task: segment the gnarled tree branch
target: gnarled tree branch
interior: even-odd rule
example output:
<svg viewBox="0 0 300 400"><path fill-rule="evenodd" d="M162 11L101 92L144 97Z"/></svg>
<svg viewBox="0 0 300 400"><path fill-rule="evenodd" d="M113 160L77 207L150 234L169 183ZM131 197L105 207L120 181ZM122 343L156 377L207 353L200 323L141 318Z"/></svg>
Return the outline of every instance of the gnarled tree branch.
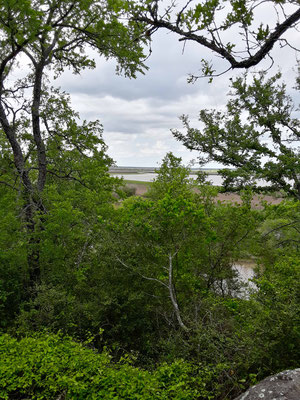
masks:
<svg viewBox="0 0 300 400"><path fill-rule="evenodd" d="M236 56L223 42L215 39L213 34L211 40L204 36L207 34L216 32L218 33L229 28L217 27L213 29L207 28L200 31L191 29L187 30L183 29L180 25L182 15L185 9L190 3L189 0L184 8L177 14L176 22L172 22L169 18L153 18L150 13L145 12L134 16L134 20L138 22L142 22L154 28L164 28L179 35L180 36L179 41L193 41L211 50L217 55L228 61L230 65L230 69L247 69L260 63L270 52L276 42L280 40L285 32L300 21L300 7L294 13L289 16L285 16L286 18L283 22L279 23L275 26L273 31L269 33L264 40L260 41L257 39L255 47L258 51L252 52L250 51L249 42L249 38L245 37L246 45L245 53L248 55L241 59Z"/></svg>

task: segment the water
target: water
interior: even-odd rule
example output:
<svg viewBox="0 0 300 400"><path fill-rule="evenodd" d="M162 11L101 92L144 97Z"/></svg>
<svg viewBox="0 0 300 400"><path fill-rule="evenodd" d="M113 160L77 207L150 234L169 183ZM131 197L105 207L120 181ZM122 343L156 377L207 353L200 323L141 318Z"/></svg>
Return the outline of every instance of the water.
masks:
<svg viewBox="0 0 300 400"><path fill-rule="evenodd" d="M157 173L141 173L123 174L119 174L111 173L111 176L120 178L123 177L125 181L126 180L131 180L143 182L151 182L157 177ZM221 176L216 174L212 175L209 175L207 179L207 180L212 182L212 185L217 186L221 186L223 180ZM196 179L196 175L190 175L189 177L192 179Z"/></svg>
<svg viewBox="0 0 300 400"><path fill-rule="evenodd" d="M151 182L157 177L157 173L133 173L129 174L125 173L123 174L113 173L109 174L114 177L122 178L123 176L124 180L132 180L142 182ZM222 186L223 182L223 179L220 175L216 174L209 174L207 177L207 181L211 182L213 186ZM267 186L268 184L266 181L258 179L257 182L260 186ZM195 180L197 176L195 174L191 174L189 177L190 178Z"/></svg>
<svg viewBox="0 0 300 400"><path fill-rule="evenodd" d="M254 277L254 269L256 265L256 264L249 261L244 261L242 262L234 265L233 268L234 269L238 272L240 278L244 283L248 283L248 281Z"/></svg>
<svg viewBox="0 0 300 400"><path fill-rule="evenodd" d="M255 275L254 269L257 265L251 261L241 261L237 264L233 264L233 269L237 271L238 273L238 278L240 282L241 283L245 285L245 287L242 287L240 293L236 293L236 297L245 298L243 299L248 299L249 297L250 292L256 289L257 288L254 282L251 282L251 279L253 279Z"/></svg>

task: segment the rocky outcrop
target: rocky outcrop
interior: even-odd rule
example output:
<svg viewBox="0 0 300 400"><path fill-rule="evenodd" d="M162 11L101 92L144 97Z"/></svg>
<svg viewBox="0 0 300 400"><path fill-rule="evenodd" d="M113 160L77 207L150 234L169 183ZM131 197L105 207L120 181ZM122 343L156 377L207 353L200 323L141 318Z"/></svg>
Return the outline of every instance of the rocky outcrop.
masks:
<svg viewBox="0 0 300 400"><path fill-rule="evenodd" d="M287 370L279 373L275 375L269 377L265 379L258 384L252 387L235 399L236 400L261 400L259 399L268 400L300 400L300 368L293 370Z"/></svg>

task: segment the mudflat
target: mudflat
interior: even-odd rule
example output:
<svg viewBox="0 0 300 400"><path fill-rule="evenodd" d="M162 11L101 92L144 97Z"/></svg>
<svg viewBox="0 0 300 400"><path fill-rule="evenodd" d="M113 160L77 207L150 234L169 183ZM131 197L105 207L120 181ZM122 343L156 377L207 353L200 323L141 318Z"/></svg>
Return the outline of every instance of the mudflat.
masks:
<svg viewBox="0 0 300 400"><path fill-rule="evenodd" d="M262 208L262 202L266 202L272 204L278 204L284 199L276 195L272 196L273 195L254 195L251 203L253 208ZM236 203L240 205L242 201L240 195L236 193L219 193L216 198L216 201ZM149 188L149 184L135 182L135 183L126 182L126 186L129 188L135 189L135 195L140 196L144 196L147 192Z"/></svg>

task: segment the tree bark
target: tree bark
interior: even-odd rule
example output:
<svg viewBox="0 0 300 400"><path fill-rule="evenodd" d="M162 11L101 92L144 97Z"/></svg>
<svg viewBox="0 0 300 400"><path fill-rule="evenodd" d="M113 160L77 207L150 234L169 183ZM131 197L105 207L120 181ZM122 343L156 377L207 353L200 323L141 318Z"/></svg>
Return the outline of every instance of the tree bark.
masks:
<svg viewBox="0 0 300 400"><path fill-rule="evenodd" d="M40 105L41 99L42 81L44 64L42 63L36 66L34 87L33 92L32 115L32 125L33 135L36 146L37 151L38 167L38 178L37 189L40 194L43 190L46 182L47 169L47 163L46 156L45 145L42 139L40 125Z"/></svg>
<svg viewBox="0 0 300 400"><path fill-rule="evenodd" d="M34 88L34 94L32 110L32 126L34 139L37 149L38 165L39 173L37 187L37 193L35 193L35 189L29 175L28 169L26 168L24 155L20 144L18 141L14 124L9 122L2 101L4 80L3 69L0 81L0 124L11 146L13 154L13 160L23 188L22 193L22 197L24 201L23 209L29 245L27 257L29 280L27 285L27 291L33 288L40 281L41 273L39 258L39 240L36 234L36 226L35 215L37 211L44 211L42 206L39 194L43 189L46 181L46 166L45 147L41 137L39 115L40 100L41 96L42 73L42 69L37 70Z"/></svg>
<svg viewBox="0 0 300 400"><path fill-rule="evenodd" d="M180 310L178 304L177 298L175 290L173 283L173 257L170 253L169 256L169 266L168 268L169 282L168 286L170 298L174 309L177 320L180 326L183 330L188 331L188 330L187 326L183 323L181 316Z"/></svg>

